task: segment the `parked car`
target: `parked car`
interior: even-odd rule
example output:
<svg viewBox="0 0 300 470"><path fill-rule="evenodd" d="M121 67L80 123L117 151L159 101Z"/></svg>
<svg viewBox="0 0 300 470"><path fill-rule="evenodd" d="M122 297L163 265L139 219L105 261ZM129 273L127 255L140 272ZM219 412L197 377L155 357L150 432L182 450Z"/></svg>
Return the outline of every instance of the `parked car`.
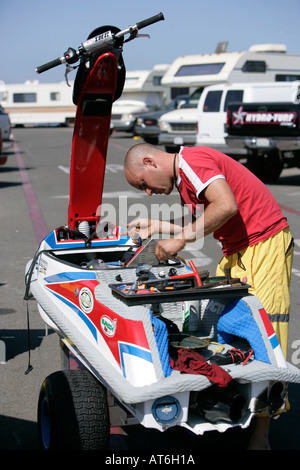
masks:
<svg viewBox="0 0 300 470"><path fill-rule="evenodd" d="M10 140L11 130L11 124L9 115L5 112L2 106L0 104L0 127L2 135L2 139L3 141L7 141Z"/></svg>
<svg viewBox="0 0 300 470"><path fill-rule="evenodd" d="M116 101L113 105L111 119L111 130L128 132L132 132L138 115L149 110L149 108L144 101L134 100L124 100Z"/></svg>
<svg viewBox="0 0 300 470"><path fill-rule="evenodd" d="M3 151L3 147L1 127L0 128L0 167L6 164L8 158L6 153L2 153Z"/></svg>
<svg viewBox="0 0 300 470"><path fill-rule="evenodd" d="M0 166L4 166L7 161L7 154L3 152L3 142L7 142L11 140L11 124L9 116L7 113L5 113L1 105L0 106Z"/></svg>
<svg viewBox="0 0 300 470"><path fill-rule="evenodd" d="M167 105L162 107L156 111L141 114L137 119L136 124L134 130L135 135L142 137L146 142L154 145L158 144L158 137L161 131L158 122L159 118L164 114L170 111L178 109L185 105L189 100L190 96L187 94L183 95L180 95L175 98Z"/></svg>
<svg viewBox="0 0 300 470"><path fill-rule="evenodd" d="M159 145L164 145L167 152L172 152L177 151L183 145L195 145L198 127L197 118L197 108L198 102L203 90L202 86L192 93L187 103L186 103L179 109L174 110L164 114L160 118L158 124L160 129L159 140Z"/></svg>

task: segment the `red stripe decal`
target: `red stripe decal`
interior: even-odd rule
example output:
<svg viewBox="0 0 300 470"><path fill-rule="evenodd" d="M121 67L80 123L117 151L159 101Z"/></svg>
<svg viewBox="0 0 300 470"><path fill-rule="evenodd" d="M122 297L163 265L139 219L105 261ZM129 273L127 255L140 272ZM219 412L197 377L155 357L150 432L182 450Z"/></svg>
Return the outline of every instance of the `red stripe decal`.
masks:
<svg viewBox="0 0 300 470"><path fill-rule="evenodd" d="M259 309L259 312L261 316L263 322L268 336L269 337L275 333L273 327L265 310L266 309Z"/></svg>

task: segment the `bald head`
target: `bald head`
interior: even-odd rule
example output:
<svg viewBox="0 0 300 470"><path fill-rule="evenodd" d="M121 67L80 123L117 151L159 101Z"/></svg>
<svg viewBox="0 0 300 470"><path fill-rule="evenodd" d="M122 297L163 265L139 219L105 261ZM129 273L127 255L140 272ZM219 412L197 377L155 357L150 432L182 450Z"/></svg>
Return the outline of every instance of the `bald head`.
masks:
<svg viewBox="0 0 300 470"><path fill-rule="evenodd" d="M134 146L127 152L124 163L124 169L130 172L135 174L142 170L144 157L154 157L160 154L160 153L164 154L164 152L158 149L154 146L150 144L145 143L141 143Z"/></svg>
<svg viewBox="0 0 300 470"><path fill-rule="evenodd" d="M150 144L142 143L134 146L127 152L124 163L124 173L129 184L139 189L144 189L148 194L157 193L169 193L173 187L173 163L174 155L165 152Z"/></svg>

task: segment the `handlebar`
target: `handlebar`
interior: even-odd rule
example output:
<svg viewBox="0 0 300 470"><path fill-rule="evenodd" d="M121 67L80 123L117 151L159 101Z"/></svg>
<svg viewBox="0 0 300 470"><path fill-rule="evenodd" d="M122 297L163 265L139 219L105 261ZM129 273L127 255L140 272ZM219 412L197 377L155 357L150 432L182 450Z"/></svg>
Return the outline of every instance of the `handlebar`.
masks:
<svg viewBox="0 0 300 470"><path fill-rule="evenodd" d="M149 18L141 21L137 23L136 24L138 30L162 20L164 20L164 16L163 13L160 12L160 13Z"/></svg>
<svg viewBox="0 0 300 470"><path fill-rule="evenodd" d="M42 73L61 64L65 62L65 59L63 55L61 58L58 58L51 61L35 68L37 73Z"/></svg>
<svg viewBox="0 0 300 470"><path fill-rule="evenodd" d="M126 35L124 34L130 33L133 31L137 31L143 28L162 20L164 20L164 16L162 12L158 14L153 16L149 18L136 23L134 26L131 26L125 30L120 32L116 34L116 37L120 37Z"/></svg>
<svg viewBox="0 0 300 470"><path fill-rule="evenodd" d="M114 34L110 30L99 35L89 39L81 44L77 50L70 48L64 54L64 55L51 61L37 67L36 68L36 73L42 73L48 70L64 63L70 64L78 61L81 56L90 54L92 52L103 49L114 44L115 39L123 38L126 34L130 35L127 41L135 38L139 30L164 19L163 13L160 13L149 18L136 23L136 24Z"/></svg>

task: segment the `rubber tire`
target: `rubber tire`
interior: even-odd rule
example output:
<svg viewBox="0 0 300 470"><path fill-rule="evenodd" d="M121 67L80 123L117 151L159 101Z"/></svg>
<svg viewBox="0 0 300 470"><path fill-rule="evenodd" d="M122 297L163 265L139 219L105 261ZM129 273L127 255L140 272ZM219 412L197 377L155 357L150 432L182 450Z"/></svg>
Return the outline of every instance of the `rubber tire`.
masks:
<svg viewBox="0 0 300 470"><path fill-rule="evenodd" d="M279 177L283 169L283 161L282 156L276 148L272 150L267 152L262 152L260 155L257 153L252 156L248 158L247 164L247 168L265 183L272 183L276 181Z"/></svg>
<svg viewBox="0 0 300 470"><path fill-rule="evenodd" d="M180 146L176 146L168 145L169 146L165 146L165 150L168 154L169 153L179 152L180 148Z"/></svg>
<svg viewBox="0 0 300 470"><path fill-rule="evenodd" d="M106 450L109 446L110 426L106 390L87 370L68 370L55 372L45 379L41 387L38 404L38 434L40 447L45 450Z"/></svg>
<svg viewBox="0 0 300 470"><path fill-rule="evenodd" d="M158 137L143 137L143 138L145 142L150 144L153 145L158 145L159 141Z"/></svg>

